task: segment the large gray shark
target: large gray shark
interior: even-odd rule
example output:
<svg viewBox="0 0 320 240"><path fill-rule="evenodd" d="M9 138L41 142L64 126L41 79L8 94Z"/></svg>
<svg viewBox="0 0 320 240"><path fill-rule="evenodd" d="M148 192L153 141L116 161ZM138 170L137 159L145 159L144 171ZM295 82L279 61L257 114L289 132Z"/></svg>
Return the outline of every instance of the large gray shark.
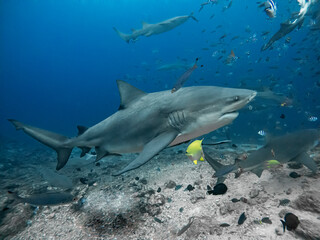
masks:
<svg viewBox="0 0 320 240"><path fill-rule="evenodd" d="M246 171L254 172L259 178L265 168L266 161L275 159L281 163L286 163L290 161L293 161L301 163L315 173L317 170L317 165L311 157L306 152L319 144L320 136L320 129L306 129L287 134L282 136L271 139L269 141L265 146L250 154L246 160L236 161L236 163L232 165L223 165L212 159L208 153L204 151L205 158L215 170L215 177L222 178L229 173L233 172L237 172L238 175Z"/></svg>
<svg viewBox="0 0 320 240"><path fill-rule="evenodd" d="M132 30L132 34L125 34L116 29L115 27L113 28L117 33L120 37L128 43L132 40L134 41L138 39L140 36L144 36L148 37L152 35L159 34L166 32L173 29L187 21L190 18L198 22L198 20L194 17L192 13L190 15L180 16L175 17L158 23L152 24L144 22L142 22L143 27L142 28L142 29L135 30L135 29Z"/></svg>
<svg viewBox="0 0 320 240"><path fill-rule="evenodd" d="M173 94L169 90L160 92L148 93L142 91L123 81L118 80L117 82L120 94L121 103L118 111L106 119L88 129L78 126L79 134L76 138L68 138L58 134L34 127L25 124L15 120L9 119L17 130L22 130L26 133L40 142L56 150L58 157L58 162L56 168L58 170L65 166L73 148L78 147L82 149L82 155L88 152L94 147L97 155L96 161L110 154L117 154L137 152L141 152L138 157L122 170L113 175L118 175L139 167L145 163L167 146L173 146L208 133L232 122L239 115L236 111L244 106L255 97L256 92L251 90L216 87L212 86L199 86L182 88Z"/></svg>

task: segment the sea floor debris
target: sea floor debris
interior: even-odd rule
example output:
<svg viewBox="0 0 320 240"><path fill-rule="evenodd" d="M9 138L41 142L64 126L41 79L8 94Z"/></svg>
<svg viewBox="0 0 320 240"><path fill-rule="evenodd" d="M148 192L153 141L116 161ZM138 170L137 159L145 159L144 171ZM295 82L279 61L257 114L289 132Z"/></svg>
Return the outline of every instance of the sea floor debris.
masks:
<svg viewBox="0 0 320 240"><path fill-rule="evenodd" d="M236 179L231 173L225 181L228 191L222 195L207 195L207 186L214 187L217 179L212 178L214 171L206 161L195 166L183 153L186 146L181 146L166 149L157 156L155 160L136 170L122 176L112 177L111 173L125 165L136 155L112 156L101 160L100 165L83 163L83 160L77 158L78 152L73 153L70 166L58 172L71 179L73 186L71 193L77 197L77 201L65 205L34 207L23 203L15 204L8 195L0 200L1 212L0 239L37 239L46 238L69 239L208 239L218 236L222 239L236 238L240 235L245 239L295 239L299 236L306 238L318 237L316 230L320 223L317 206L307 200L304 204L313 204L302 209L297 207L304 194L317 195L320 182L319 174L313 175L305 168L295 170L302 176L293 180L288 174L293 170L286 167L264 171L261 179L250 173L245 173ZM1 173L1 192L12 190L24 196L49 190L63 190L56 186L51 186L35 169L38 165L54 170L55 158L54 153L39 145L30 150L30 146L20 146L6 141L1 148L1 156L5 156ZM231 163L237 156L258 147L238 144L238 148L212 146L209 150L213 157L224 156L224 164ZM287 231L283 234L280 220L286 212L292 212L298 216L301 222L296 231ZM318 165L320 161L320 148L314 148L311 153ZM238 218L244 211L247 218L243 225L238 225ZM288 204L278 204L284 199L288 199ZM267 216L269 224L260 221ZM187 190L189 185L195 188L191 191ZM80 178L86 178L87 182L81 182ZM259 194L252 195L258 188ZM194 201L195 195L202 196ZM30 159L23 161L18 159Z"/></svg>

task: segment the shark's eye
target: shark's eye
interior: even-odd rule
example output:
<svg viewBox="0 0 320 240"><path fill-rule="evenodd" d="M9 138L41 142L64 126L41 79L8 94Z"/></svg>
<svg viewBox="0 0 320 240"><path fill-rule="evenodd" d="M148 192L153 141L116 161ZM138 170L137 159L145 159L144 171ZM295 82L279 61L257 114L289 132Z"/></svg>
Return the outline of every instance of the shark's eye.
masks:
<svg viewBox="0 0 320 240"><path fill-rule="evenodd" d="M239 96L235 96L233 99L234 102L236 102L240 100L240 97Z"/></svg>

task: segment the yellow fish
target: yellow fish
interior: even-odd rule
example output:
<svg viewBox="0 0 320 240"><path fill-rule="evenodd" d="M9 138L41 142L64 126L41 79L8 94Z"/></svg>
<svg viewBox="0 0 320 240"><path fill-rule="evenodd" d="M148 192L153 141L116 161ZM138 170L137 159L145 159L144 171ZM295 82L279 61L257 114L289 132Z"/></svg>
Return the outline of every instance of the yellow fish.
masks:
<svg viewBox="0 0 320 240"><path fill-rule="evenodd" d="M274 168L280 166L281 164L279 161L275 160L269 160L265 162L267 163L266 164L267 168Z"/></svg>
<svg viewBox="0 0 320 240"><path fill-rule="evenodd" d="M186 151L186 155L197 165L198 161L204 161L203 155L204 156L202 148L202 143L203 139L201 140L196 140L191 143L188 147Z"/></svg>

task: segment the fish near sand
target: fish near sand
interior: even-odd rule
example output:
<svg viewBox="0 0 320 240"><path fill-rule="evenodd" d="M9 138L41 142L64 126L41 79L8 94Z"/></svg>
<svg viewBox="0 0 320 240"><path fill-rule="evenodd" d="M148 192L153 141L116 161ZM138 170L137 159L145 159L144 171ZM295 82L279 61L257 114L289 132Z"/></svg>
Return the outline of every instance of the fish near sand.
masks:
<svg viewBox="0 0 320 240"><path fill-rule="evenodd" d="M131 34L125 34L116 29L115 27L113 28L122 39L128 43L131 41L129 40L136 41L140 36L144 36L148 37L152 35L160 34L171 30L186 22L189 18L191 18L197 22L199 21L193 16L193 13L189 14L191 15L179 16L157 23L153 24L142 22L142 28L137 30L133 29Z"/></svg>
<svg viewBox="0 0 320 240"><path fill-rule="evenodd" d="M65 166L74 147L78 147L82 149L82 156L89 152L91 148L95 148L96 156L97 161L108 155L117 154L140 152L139 156L126 167L113 175L118 175L137 168L149 161L164 148L182 143L213 131L232 122L240 114L236 111L243 107L253 99L256 95L255 91L244 89L227 88L210 86L199 86L182 88L173 95L170 90L151 93L147 93L123 81L117 80L121 100L119 110L111 116L82 132L77 137L69 138L62 135L25 124L16 120L10 119L9 120L17 130L22 130L33 138L55 150L58 156L58 160L56 168L58 170Z"/></svg>
<svg viewBox="0 0 320 240"><path fill-rule="evenodd" d="M66 204L76 200L76 198L71 194L67 192L53 192L37 194L34 194L28 197L23 198L14 193L10 191L7 192L17 201L23 203L27 203L31 205L38 206L58 205L62 204Z"/></svg>
<svg viewBox="0 0 320 240"><path fill-rule="evenodd" d="M204 161L203 157L202 144L203 139L201 140L196 140L191 143L188 147L186 151L186 154L190 160L192 160L195 165L197 165L197 163L200 159L200 161Z"/></svg>
<svg viewBox="0 0 320 240"><path fill-rule="evenodd" d="M283 231L285 232L286 227L287 229L287 230L291 231L296 229L298 226L300 222L297 216L292 213L287 213L284 218L284 220L280 220L283 226Z"/></svg>
<svg viewBox="0 0 320 240"><path fill-rule="evenodd" d="M229 173L233 172L237 172L238 176L243 172L250 171L254 173L259 177L261 176L263 171L269 163L277 164L281 163L285 163L293 161L298 162L304 165L314 173L317 171L317 165L311 157L306 153L320 143L320 130L316 129L305 129L270 139L266 145L249 155L246 160L236 161L236 163L232 165L222 165L210 157L207 152L203 148L204 155L206 160L212 162L213 164L209 164L215 169L215 176L219 178L224 177ZM277 162L270 162L270 160L277 160Z"/></svg>

